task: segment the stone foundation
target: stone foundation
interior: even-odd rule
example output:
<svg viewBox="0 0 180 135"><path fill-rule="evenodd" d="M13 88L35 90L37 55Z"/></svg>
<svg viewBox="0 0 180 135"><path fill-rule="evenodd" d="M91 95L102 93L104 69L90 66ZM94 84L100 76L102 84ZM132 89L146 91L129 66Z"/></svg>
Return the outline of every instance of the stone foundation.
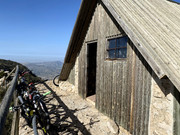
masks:
<svg viewBox="0 0 180 135"><path fill-rule="evenodd" d="M78 93L78 62L79 60L78 59L79 57L76 58L75 69L75 93Z"/></svg>
<svg viewBox="0 0 180 135"><path fill-rule="evenodd" d="M173 85L168 81L170 80L166 79L159 80L155 74L153 74L152 83L152 93L150 109L150 116L149 131L149 135L173 135L173 97L171 93L173 90Z"/></svg>

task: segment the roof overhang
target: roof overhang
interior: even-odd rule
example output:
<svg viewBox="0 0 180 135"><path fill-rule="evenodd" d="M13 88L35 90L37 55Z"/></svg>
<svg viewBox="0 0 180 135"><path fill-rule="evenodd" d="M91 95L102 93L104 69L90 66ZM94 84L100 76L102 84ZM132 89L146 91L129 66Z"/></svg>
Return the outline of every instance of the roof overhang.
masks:
<svg viewBox="0 0 180 135"><path fill-rule="evenodd" d="M73 31L71 37L66 54L64 61L64 62L60 75L60 80L67 80L67 79L72 68L75 62L77 56L82 46L87 31L92 17L97 3L97 0L82 0L80 8Z"/></svg>

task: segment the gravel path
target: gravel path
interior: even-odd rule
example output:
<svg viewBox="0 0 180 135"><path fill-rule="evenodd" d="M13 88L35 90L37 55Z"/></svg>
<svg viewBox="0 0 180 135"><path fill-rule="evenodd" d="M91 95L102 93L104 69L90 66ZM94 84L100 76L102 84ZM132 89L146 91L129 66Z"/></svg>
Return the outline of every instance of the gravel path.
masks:
<svg viewBox="0 0 180 135"><path fill-rule="evenodd" d="M37 85L37 89L41 92L39 93L45 93L50 90L51 94L47 95L45 99L43 100L45 101L50 115L52 127L51 128L51 134L54 135L108 135L127 135L127 133L125 132L121 132L125 130L123 130L118 127L114 122L104 115L98 112L98 111L92 103L81 98L76 94L75 94L73 85L72 85L67 82L62 82L60 86L60 89L59 87L55 87L52 83L52 81L47 81L46 83ZM28 127L25 122L23 118L20 118L19 130L19 134L22 135L33 135L33 133L32 128Z"/></svg>

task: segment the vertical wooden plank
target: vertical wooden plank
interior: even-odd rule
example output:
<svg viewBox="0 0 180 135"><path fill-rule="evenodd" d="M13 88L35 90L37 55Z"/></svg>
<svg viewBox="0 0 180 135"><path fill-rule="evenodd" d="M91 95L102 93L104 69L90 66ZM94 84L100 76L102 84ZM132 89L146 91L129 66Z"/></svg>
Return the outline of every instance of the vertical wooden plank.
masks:
<svg viewBox="0 0 180 135"><path fill-rule="evenodd" d="M108 78L108 91L107 95L108 99L107 97L108 100L105 102L108 102L108 106L107 110L108 108L107 113L110 118L112 117L112 84L113 80L112 82L113 76L113 62L109 62L108 69L109 72L107 73L109 73Z"/></svg>
<svg viewBox="0 0 180 135"><path fill-rule="evenodd" d="M143 72L142 81L143 81L142 86L142 95L141 93L142 97L141 107L142 105L141 113L141 117L140 128L141 126L139 133L139 135L143 135L143 131L145 127L145 123L146 111L146 107L147 103L146 100L147 96L146 98L147 86L147 77L148 77L147 70L144 65L142 71ZM146 64L146 63L143 59L143 63ZM148 81L152 81L150 80L148 80Z"/></svg>
<svg viewBox="0 0 180 135"><path fill-rule="evenodd" d="M108 35L109 30L107 29L109 29L108 25L109 27L109 22L107 20L107 14L104 10L104 9L101 4L100 6L101 12L101 16L100 21L101 23L99 24L100 32L102 34L98 35L98 37L101 41L101 61L100 59L101 63L101 78L102 76L101 83L101 88L103 92L102 91L103 102L102 107L102 111L109 116L110 112L109 112L110 107L109 105L111 104L111 100L109 98L107 94L110 94L112 88L111 87L112 80L109 80L109 79L112 75L112 70L110 65L108 65L113 63L109 61L107 61L109 62L105 61L106 55L105 56L106 50L106 42L107 44L106 37L107 33ZM109 109L107 109L108 107Z"/></svg>
<svg viewBox="0 0 180 135"><path fill-rule="evenodd" d="M138 123L138 127L137 132L139 135L143 135L141 133L143 132L141 132L143 125L144 121L143 117L145 114L143 113L144 109L143 111L144 97L144 93L146 90L144 89L146 81L145 74L146 74L146 70L142 62L143 62L142 56L140 56L141 62L140 60L141 68L141 79L139 85L141 85L140 89L139 92L140 90L139 103L138 101L139 105L139 109L138 118L139 116Z"/></svg>
<svg viewBox="0 0 180 135"><path fill-rule="evenodd" d="M139 75L139 68L140 70L139 64L139 60L137 56L136 57L136 61L135 66L136 64L135 68L136 66L135 71L135 83L134 98L133 104L134 102L133 106L134 106L133 110L134 108L133 113L133 130L132 134L135 135L136 135L136 131L137 125L136 124L137 120L138 108L137 102L138 104L138 89ZM138 55L138 52L136 52L136 55Z"/></svg>
<svg viewBox="0 0 180 135"><path fill-rule="evenodd" d="M134 108L135 94L135 77L136 69L135 71L136 67L136 56L134 50L134 46L131 41L130 44L132 51L132 58L131 56L132 62L132 70L131 68L132 72L132 76L131 87L131 106L130 110L131 108L130 113L130 130L129 128L130 133L134 133L133 132L134 123L133 125L134 122L134 116L133 118L134 114L135 106Z"/></svg>
<svg viewBox="0 0 180 135"><path fill-rule="evenodd" d="M127 119L126 117L127 127L126 126L128 132L130 129L130 122L131 106L131 102L132 86L132 80L133 82L132 76L133 72L132 74L133 62L133 52L129 42L127 48L127 92L126 96L127 102L127 113L126 115Z"/></svg>
<svg viewBox="0 0 180 135"><path fill-rule="evenodd" d="M93 37L94 33L94 16L93 14L91 21L90 28L89 26L90 29L88 35L89 33L89 41L92 41L94 38L93 39L94 35Z"/></svg>
<svg viewBox="0 0 180 135"><path fill-rule="evenodd" d="M109 97L110 96L110 92L111 88L110 87L112 80L110 82L110 79L112 72L111 66L110 66L112 62L110 61L105 61L106 55L105 57L106 47L106 37L109 32L109 20L107 20L107 14L104 10L104 9L101 4L101 11L103 15L102 19L101 22L102 20L101 26L102 24L101 28L103 36L102 35L103 42L101 43L103 43L101 47L102 47L102 52L101 52L102 54L101 61L103 64L103 69L105 69L103 73L103 76L106 74L106 77L103 77L104 78L103 83L103 85L105 88L103 93L104 97L104 113L106 113L106 115L110 116L110 103L111 101Z"/></svg>
<svg viewBox="0 0 180 135"><path fill-rule="evenodd" d="M122 81L121 88L121 115L120 113L121 117L121 120L120 118L122 127L124 127L124 122L123 124L124 120L123 122L124 118L124 92L125 92L123 88L124 88L124 76L123 78L124 74L124 64L122 61L122 66L121 77Z"/></svg>
<svg viewBox="0 0 180 135"><path fill-rule="evenodd" d="M103 108L103 113L107 114L109 117L109 108L110 110L109 105L110 101L109 100L109 95L110 97L109 92L110 90L109 89L110 81L109 83L110 79L110 66L111 62L108 61L106 62L105 63L103 77L104 75L104 86L103 97L104 95L103 103L104 107Z"/></svg>
<svg viewBox="0 0 180 135"><path fill-rule="evenodd" d="M96 107L99 111L100 109L101 102L100 98L101 97L100 94L101 96L100 86L99 88L100 84L100 65L99 67L100 63L100 60L99 62L100 56L100 42L98 38L97 45L97 66L96 81ZM96 10L96 25L98 26L99 24L99 5L97 5ZM97 37L99 34L99 27L96 28L98 29L97 32Z"/></svg>
<svg viewBox="0 0 180 135"><path fill-rule="evenodd" d="M81 52L82 50L82 55L81 64L82 62L81 67L81 95L83 99L84 97L84 92L83 87L84 89L84 85L83 82L84 84L83 78L84 80L84 60L83 55L84 57L83 53L84 55L84 46L83 44L82 48Z"/></svg>
<svg viewBox="0 0 180 135"><path fill-rule="evenodd" d="M147 63L146 61L147 67L147 73L146 84L146 88L145 97L144 97L146 101L144 105L146 111L145 112L145 116L144 121L146 121L142 123L144 123L144 126L142 134L148 134L149 132L148 133L149 121L150 106L151 98L151 85L152 81L151 81L152 79L152 75L151 77L152 73L152 69L151 68Z"/></svg>
<svg viewBox="0 0 180 135"><path fill-rule="evenodd" d="M123 126L126 130L127 128L127 107L128 101L127 96L128 92L127 85L127 77L128 79L127 72L127 60L123 61L123 82L122 86L123 96L123 112L124 116L123 114L123 120L122 118L123 124L125 126Z"/></svg>
<svg viewBox="0 0 180 135"><path fill-rule="evenodd" d="M117 108L116 120L118 123L119 124L121 125L121 121L120 123L121 119L121 109L122 111L121 106L121 101L122 97L121 99L122 91L122 80L121 76L122 70L121 62L118 62L117 67L118 68L117 73L117 78L118 78L116 83L117 87L116 85L117 93L117 106L116 104Z"/></svg>
<svg viewBox="0 0 180 135"><path fill-rule="evenodd" d="M81 84L82 82L82 86L81 93L82 91L82 96L84 99L84 71L85 73L84 68L84 46L83 44L82 51L82 60L81 58L82 62L82 80Z"/></svg>
<svg viewBox="0 0 180 135"><path fill-rule="evenodd" d="M139 63L140 67L139 79L138 86L139 84L138 93L139 93L137 99L138 97L138 112L137 116L138 120L137 118L137 124L136 122L137 126L136 125L137 129L136 127L136 133L139 134L140 133L141 125L140 127L141 123L142 109L142 103L143 101L142 100L143 96L142 98L143 91L143 87L144 83L143 78L144 73L143 72L143 65L141 61L142 60L142 56L138 56L140 57Z"/></svg>
<svg viewBox="0 0 180 135"><path fill-rule="evenodd" d="M124 105L123 97L123 93L124 95L123 91L124 93L123 88L123 63L122 61L120 67L121 65L120 69L121 67L120 74L120 81L121 79L120 84L120 98L119 96L120 100L119 102L120 104L120 111L119 118L120 116L119 121L120 125L123 126L123 114L124 116L123 112L124 114L123 109L123 103Z"/></svg>
<svg viewBox="0 0 180 135"><path fill-rule="evenodd" d="M90 25L89 25L86 35L86 36L85 40L88 41L90 41Z"/></svg>
<svg viewBox="0 0 180 135"><path fill-rule="evenodd" d="M97 66L96 81L96 106L98 110L102 110L100 109L101 103L101 96L100 81L100 69L101 71L100 66L100 60L99 62L100 56L100 43L98 39L97 46Z"/></svg>
<svg viewBox="0 0 180 135"><path fill-rule="evenodd" d="M101 107L103 114L105 111L105 106L106 108L105 103L106 103L105 100L106 99L105 96L104 92L105 94L104 78L103 74L104 72L104 68L103 53L103 35L102 37L103 33L103 20L102 20L104 17L104 15L101 4L100 6L100 10L99 15L100 13L100 19L99 17L100 21L98 22L100 22L99 26L100 30L99 32L100 32L98 36L100 40L100 64L101 62L100 67L101 65L100 70L101 68L100 73L100 82L101 96L101 101L102 101Z"/></svg>
<svg viewBox="0 0 180 135"><path fill-rule="evenodd" d="M81 85L80 92L82 98L83 96L83 50L82 48L81 50L81 71L80 69L81 73ZM81 47L83 48L83 46Z"/></svg>
<svg viewBox="0 0 180 135"><path fill-rule="evenodd" d="M93 15L90 23L88 28L86 37L86 41L92 41L93 40L94 28L94 15Z"/></svg>
<svg viewBox="0 0 180 135"><path fill-rule="evenodd" d="M88 53L87 49L87 45L88 44L84 43L84 98L86 98L87 94L87 51Z"/></svg>
<svg viewBox="0 0 180 135"><path fill-rule="evenodd" d="M109 60L108 63L107 61L105 65L107 65L103 68L105 69L104 72L105 77L104 78L104 87L105 85L103 94L104 96L104 106L103 110L105 114L109 116L108 113L109 109L108 111L109 107L109 105L108 107L109 103L108 99L109 97L108 98L109 94L108 96L109 92L108 88L109 82L108 83L109 79L109 64L110 66L109 62L110 64Z"/></svg>
<svg viewBox="0 0 180 135"><path fill-rule="evenodd" d="M114 23L110 18L111 17L107 18L111 21L108 22L110 22L109 27L110 27L109 34L108 36L117 35L121 33L121 31L119 31L119 30Z"/></svg>
<svg viewBox="0 0 180 135"><path fill-rule="evenodd" d="M117 84L116 86L117 78L117 72L118 68L117 70L117 66L116 62L117 64L116 60L114 63L113 61L113 75L112 79L113 77L112 82L112 104L111 119L112 119L116 121L116 114L117 108L116 104L117 100L116 102L117 99L116 97L117 95L116 88Z"/></svg>
<svg viewBox="0 0 180 135"><path fill-rule="evenodd" d="M124 119L125 115L125 98L126 90L124 89L125 85L124 79L125 79L124 75L125 77L125 70L124 72L125 68L125 65L123 60L122 65L122 75L121 73L122 79L122 85L121 83L122 87L122 90L121 88L122 93L121 98L122 98L121 103L122 107L121 114L121 123L122 127L125 127Z"/></svg>
<svg viewBox="0 0 180 135"><path fill-rule="evenodd" d="M80 79L79 77L80 81L80 91L79 89L80 93L79 91L80 96L82 96L82 98L85 98L86 94L86 78L85 73L87 69L86 70L85 63L86 60L85 55L86 52L85 51L86 47L85 49L85 43L84 43L81 50L81 55L79 60L80 64L80 73L81 71L80 75Z"/></svg>
<svg viewBox="0 0 180 135"><path fill-rule="evenodd" d="M100 98L100 108L99 108L101 112L103 112L104 102L104 97L103 92L104 94L103 81L104 81L103 74L103 69L104 71L102 60L102 51L103 53L102 48L103 43L102 40L102 33L103 35L102 28L102 19L103 17L102 8L100 4L98 7L98 23L99 27L98 36L98 41L99 45L98 43L99 48L99 52L98 56L99 56L98 60L99 70L99 82Z"/></svg>
<svg viewBox="0 0 180 135"><path fill-rule="evenodd" d="M94 40L98 39L98 28L99 30L98 23L98 5L100 4L97 4L94 15L94 28L93 32L94 30L93 34L93 38Z"/></svg>
<svg viewBox="0 0 180 135"><path fill-rule="evenodd" d="M137 113L136 118L137 116L136 125L136 134L139 134L140 130L141 126L140 128L141 120L141 114L142 116L141 112L142 108L141 102L142 104L142 96L143 82L143 77L142 79L143 75L143 66L141 62L142 57L140 55L139 53L139 60L138 61L139 65L139 69L138 82L136 82L138 85L137 93L139 93L137 95L139 96L136 97L138 102L137 101L137 106L136 110L137 108Z"/></svg>
<svg viewBox="0 0 180 135"><path fill-rule="evenodd" d="M126 79L126 92L127 90L126 95L126 116L125 120L126 122L126 126L125 128L128 132L129 130L130 116L130 110L131 106L130 108L131 104L131 84L132 80L131 76L132 78L131 74L133 73L131 73L132 69L131 71L132 65L131 66L132 62L132 58L128 59L130 58L128 56L126 63L126 73L127 71L126 76L127 76ZM127 49L128 53L130 53L129 47L129 45Z"/></svg>

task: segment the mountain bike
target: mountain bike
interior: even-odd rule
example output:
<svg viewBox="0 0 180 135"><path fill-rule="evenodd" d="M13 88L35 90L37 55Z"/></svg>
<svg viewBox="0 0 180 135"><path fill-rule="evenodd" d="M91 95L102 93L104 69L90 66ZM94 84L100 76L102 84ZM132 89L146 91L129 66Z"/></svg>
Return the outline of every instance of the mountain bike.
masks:
<svg viewBox="0 0 180 135"><path fill-rule="evenodd" d="M50 93L51 92L48 92L40 96L40 94L35 93L33 97L33 105L32 105L25 103L21 97L18 97L19 101L20 99L20 104L19 106L15 106L11 108L11 110L16 111L20 109L21 110L21 114L25 120L26 120L28 125L33 128L34 134L35 135L47 135L48 132L50 128L50 118L48 112L48 111L45 104L42 100L43 97Z"/></svg>
<svg viewBox="0 0 180 135"><path fill-rule="evenodd" d="M33 128L34 132L35 135L43 134L45 135L48 133L50 126L50 119L47 108L44 102L43 103L43 99L46 95L50 93L50 91L42 95L39 92L35 87L33 83L28 84L25 79L24 76L24 75L29 72L22 72L24 73L20 73L20 82L18 86L17 87L18 98L20 102L20 105L18 106L13 107L12 109L15 111L19 109L21 110L21 114L24 119L26 120L28 125Z"/></svg>
<svg viewBox="0 0 180 135"><path fill-rule="evenodd" d="M44 134L46 135L50 128L50 118L48 112L48 111L45 104L42 99L45 96L42 96L38 93L34 93L33 98L34 110L35 110L33 114L32 123L32 125L34 132L35 135L38 135L39 133Z"/></svg>
<svg viewBox="0 0 180 135"><path fill-rule="evenodd" d="M59 86L59 76L61 75L58 75L53 78L53 83L55 86Z"/></svg>

